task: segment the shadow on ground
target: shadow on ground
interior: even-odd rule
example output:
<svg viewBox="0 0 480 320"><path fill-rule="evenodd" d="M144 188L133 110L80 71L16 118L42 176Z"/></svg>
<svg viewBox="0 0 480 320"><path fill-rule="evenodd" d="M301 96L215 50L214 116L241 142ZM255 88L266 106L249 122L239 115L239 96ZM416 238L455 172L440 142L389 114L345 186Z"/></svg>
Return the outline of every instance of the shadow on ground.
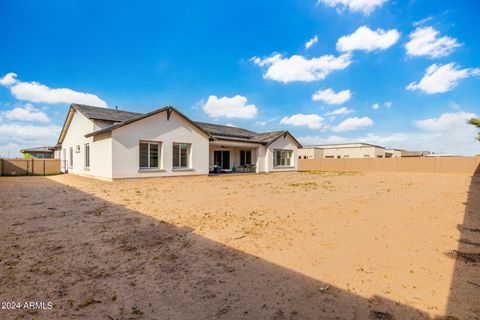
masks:
<svg viewBox="0 0 480 320"><path fill-rule="evenodd" d="M448 315L456 319L458 314L463 314L465 319L480 319L480 175L478 175L472 177L468 194L463 224L457 227L460 232L459 244L457 249L448 253L451 257L456 259L450 290L450 294L447 307ZM480 171L480 166L477 170Z"/></svg>
<svg viewBox="0 0 480 320"><path fill-rule="evenodd" d="M190 229L174 226L43 177L23 178L21 185L12 178L0 179L0 205L2 222L0 226L0 301L53 301L53 310L0 310L1 318L76 319L391 319L425 319L427 315L411 307L394 302L380 296L362 297L213 241L196 234ZM453 316L458 308L467 308L478 315L478 304L467 302L462 298L466 294L479 296L479 288L464 282L467 276L478 282L477 268L458 257L449 308ZM479 196L470 198L463 228L479 228ZM478 231L462 231L462 240L478 242ZM472 182L471 194L477 192L479 179L475 178ZM479 248L462 242L457 252L463 252L465 248Z"/></svg>

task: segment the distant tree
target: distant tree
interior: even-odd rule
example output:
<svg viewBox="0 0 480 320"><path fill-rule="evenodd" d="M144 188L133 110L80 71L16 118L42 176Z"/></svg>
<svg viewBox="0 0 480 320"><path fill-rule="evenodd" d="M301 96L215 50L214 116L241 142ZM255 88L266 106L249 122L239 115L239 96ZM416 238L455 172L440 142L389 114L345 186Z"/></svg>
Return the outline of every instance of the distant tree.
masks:
<svg viewBox="0 0 480 320"><path fill-rule="evenodd" d="M473 118L471 119L470 119L468 123L473 125L479 128L480 130L480 118ZM480 131L477 138L477 140L479 140L480 142Z"/></svg>
<svg viewBox="0 0 480 320"><path fill-rule="evenodd" d="M32 156L31 155L27 153L23 153L23 158L28 159L32 158Z"/></svg>

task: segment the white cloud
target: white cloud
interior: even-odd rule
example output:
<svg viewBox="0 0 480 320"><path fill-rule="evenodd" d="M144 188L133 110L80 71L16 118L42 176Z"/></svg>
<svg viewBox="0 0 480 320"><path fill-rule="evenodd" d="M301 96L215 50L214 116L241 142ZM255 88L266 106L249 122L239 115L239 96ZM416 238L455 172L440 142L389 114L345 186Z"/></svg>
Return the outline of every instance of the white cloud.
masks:
<svg viewBox="0 0 480 320"><path fill-rule="evenodd" d="M430 17L425 18L414 22L413 25L413 26L418 27L425 24L426 23L432 20L433 19L430 15Z"/></svg>
<svg viewBox="0 0 480 320"><path fill-rule="evenodd" d="M237 127L237 126L229 122L230 123L226 123L225 126L233 127Z"/></svg>
<svg viewBox="0 0 480 320"><path fill-rule="evenodd" d="M390 134L381 134L369 133L365 135L353 137L331 136L304 136L297 138L303 145L311 145L329 143L363 142L370 143L387 147L404 149L409 150L422 150L431 151L437 153L447 153L459 155L469 155L480 154L480 144L475 139L478 130L473 126L466 123L466 120L472 117L476 117L475 113L471 113L459 111L459 112L441 114L438 118L420 120L413 122L421 130L418 132L398 132Z"/></svg>
<svg viewBox="0 0 480 320"><path fill-rule="evenodd" d="M361 128L373 125L374 121L367 117L358 118L360 117L352 117L346 119L340 123L336 126L332 128L332 131L337 132L353 131Z"/></svg>
<svg viewBox="0 0 480 320"><path fill-rule="evenodd" d="M345 107L341 107L341 108L333 110L333 111L327 113L328 116L334 116L348 114L353 112L353 110Z"/></svg>
<svg viewBox="0 0 480 320"><path fill-rule="evenodd" d="M476 76L480 75L480 68L474 68L460 69L453 63L448 63L450 64L440 65L434 64L427 68L425 74L418 84L415 82L410 83L407 87L408 90L420 90L430 94L446 92L454 88L457 84L458 80L472 76Z"/></svg>
<svg viewBox="0 0 480 320"><path fill-rule="evenodd" d="M11 72L9 73L8 73L1 79L0 80L0 85L4 86L8 86L12 85L17 82L16 77L17 76L15 73Z"/></svg>
<svg viewBox="0 0 480 320"><path fill-rule="evenodd" d="M1 145L0 143L0 158L2 157L9 158L13 158L20 157L21 155L20 150L25 148L28 146L19 145L21 144L11 143L12 142ZM31 147L33 146L29 146L27 147Z"/></svg>
<svg viewBox="0 0 480 320"><path fill-rule="evenodd" d="M258 121L254 123L254 126L261 127L263 127L272 122L277 120L277 118L273 118L263 121Z"/></svg>
<svg viewBox="0 0 480 320"><path fill-rule="evenodd" d="M24 144L25 143L37 143L41 142L49 144L55 144L57 140L61 127L55 125L43 126L28 125L10 124L0 124L0 142L15 142Z"/></svg>
<svg viewBox="0 0 480 320"><path fill-rule="evenodd" d="M49 122L48 115L43 112L35 108L30 104L25 105L27 106L21 107L17 107L11 110L3 112L0 115L3 115L6 119L10 120L25 121L32 121L45 122L43 123Z"/></svg>
<svg viewBox="0 0 480 320"><path fill-rule="evenodd" d="M456 39L447 36L439 37L439 32L432 27L419 27L409 35L410 40L405 45L408 55L413 56L428 56L432 58L447 56L456 48L460 46Z"/></svg>
<svg viewBox="0 0 480 320"><path fill-rule="evenodd" d="M352 61L351 58L351 54L347 53L336 57L332 55L326 55L316 58L309 59L299 55L294 55L289 58L285 58L280 54L275 54L267 58L262 59L257 57L252 58L252 61L256 64L262 67L269 66L263 76L265 79L269 79L286 83L294 81L305 81L305 82L325 79L332 71L346 69Z"/></svg>
<svg viewBox="0 0 480 320"><path fill-rule="evenodd" d="M384 103L385 107L389 109L393 106L393 102L389 101L388 101Z"/></svg>
<svg viewBox="0 0 480 320"><path fill-rule="evenodd" d="M433 132L452 132L462 127L466 124L468 120L475 117L476 114L459 111L460 112L445 113L441 114L438 118L432 118L421 120L416 121L415 124L420 129Z"/></svg>
<svg viewBox="0 0 480 320"><path fill-rule="evenodd" d="M211 117L218 118L222 117L231 118L252 118L256 116L257 112L257 107L253 104L247 105L247 98L243 96L237 95L231 98L227 97L218 98L217 96L211 95L203 106L203 110Z"/></svg>
<svg viewBox="0 0 480 320"><path fill-rule="evenodd" d="M324 119L320 116L315 114L295 114L289 117L287 116L281 119L280 123L283 124L297 126L305 126L309 128L310 129L318 129L322 128Z"/></svg>
<svg viewBox="0 0 480 320"><path fill-rule="evenodd" d="M309 49L312 45L318 42L318 38L316 34L314 37L305 43L305 49Z"/></svg>
<svg viewBox="0 0 480 320"><path fill-rule="evenodd" d="M343 90L338 92L334 92L332 89L328 88L328 89L318 91L312 95L312 100L317 101L322 101L329 104L341 104L349 100L350 100L351 96L350 90Z"/></svg>
<svg viewBox="0 0 480 320"><path fill-rule="evenodd" d="M0 84L9 88L12 94L16 99L25 101L36 102L40 102L52 104L63 103L76 103L92 105L100 107L107 107L107 103L95 95L87 93L79 92L65 88L51 88L37 82L23 82L16 79L16 73L9 73L0 80Z"/></svg>
<svg viewBox="0 0 480 320"><path fill-rule="evenodd" d="M372 106L372 107L374 110L378 110L380 107L381 106L377 103L374 103Z"/></svg>
<svg viewBox="0 0 480 320"><path fill-rule="evenodd" d="M361 26L353 33L349 35L339 38L336 45L337 49L338 50L343 52L347 51L362 50L370 51L379 50L383 50L388 48L397 42L400 36L400 33L394 29L386 31L382 29L378 29L374 31L370 29L366 26Z"/></svg>
<svg viewBox="0 0 480 320"><path fill-rule="evenodd" d="M382 6L387 0L321 0L317 1L331 7L336 7L340 13L344 8L348 8L350 11L363 13L364 15L368 15L378 7Z"/></svg>

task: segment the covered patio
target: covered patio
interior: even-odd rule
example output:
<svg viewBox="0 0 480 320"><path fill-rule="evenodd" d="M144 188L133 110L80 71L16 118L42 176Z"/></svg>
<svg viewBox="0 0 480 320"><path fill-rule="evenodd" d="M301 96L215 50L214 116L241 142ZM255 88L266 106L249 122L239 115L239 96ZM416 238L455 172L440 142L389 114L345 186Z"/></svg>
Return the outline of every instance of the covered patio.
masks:
<svg viewBox="0 0 480 320"><path fill-rule="evenodd" d="M259 164L260 148L261 144L245 142L221 140L210 141L209 150L209 170L211 174L234 173L246 173L259 172Z"/></svg>

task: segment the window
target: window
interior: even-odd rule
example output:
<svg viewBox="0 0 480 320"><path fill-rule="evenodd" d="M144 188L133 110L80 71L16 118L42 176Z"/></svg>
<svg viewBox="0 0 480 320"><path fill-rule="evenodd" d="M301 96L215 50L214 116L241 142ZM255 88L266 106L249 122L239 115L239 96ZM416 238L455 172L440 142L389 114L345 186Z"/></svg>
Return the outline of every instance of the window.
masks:
<svg viewBox="0 0 480 320"><path fill-rule="evenodd" d="M367 154L363 156L365 157L363 158L369 158L371 156Z"/></svg>
<svg viewBox="0 0 480 320"><path fill-rule="evenodd" d="M240 165L242 166L246 165L250 165L251 163L251 150L241 150L240 153Z"/></svg>
<svg viewBox="0 0 480 320"><path fill-rule="evenodd" d="M78 153L80 153L80 145L77 145L75 148L75 152Z"/></svg>
<svg viewBox="0 0 480 320"><path fill-rule="evenodd" d="M285 150L278 149L274 150L274 166L289 166L293 165L291 163L292 154L293 154L292 150Z"/></svg>
<svg viewBox="0 0 480 320"><path fill-rule="evenodd" d="M344 155L344 158L349 158L349 155Z"/></svg>
<svg viewBox="0 0 480 320"><path fill-rule="evenodd" d="M173 146L173 168L189 168L190 149L191 145L190 144L180 143L174 143Z"/></svg>
<svg viewBox="0 0 480 320"><path fill-rule="evenodd" d="M69 153L70 158L70 162L69 167L72 168L73 168L73 147L70 147L69 151L70 155Z"/></svg>
<svg viewBox="0 0 480 320"><path fill-rule="evenodd" d="M84 147L85 149L85 165L84 165L87 170L90 166L90 150L88 142L87 145L86 143Z"/></svg>
<svg viewBox="0 0 480 320"><path fill-rule="evenodd" d="M141 141L139 144L139 167L142 169L159 168L160 158L160 149L161 143L157 142L153 142Z"/></svg>
<svg viewBox="0 0 480 320"><path fill-rule="evenodd" d="M340 159L342 157L339 155L338 154L337 159Z"/></svg>
<svg viewBox="0 0 480 320"><path fill-rule="evenodd" d="M41 159L45 158L44 155L45 154L37 154L36 157L37 158Z"/></svg>
<svg viewBox="0 0 480 320"><path fill-rule="evenodd" d="M325 156L325 158L330 158L328 159L333 158L334 158L334 156Z"/></svg>

